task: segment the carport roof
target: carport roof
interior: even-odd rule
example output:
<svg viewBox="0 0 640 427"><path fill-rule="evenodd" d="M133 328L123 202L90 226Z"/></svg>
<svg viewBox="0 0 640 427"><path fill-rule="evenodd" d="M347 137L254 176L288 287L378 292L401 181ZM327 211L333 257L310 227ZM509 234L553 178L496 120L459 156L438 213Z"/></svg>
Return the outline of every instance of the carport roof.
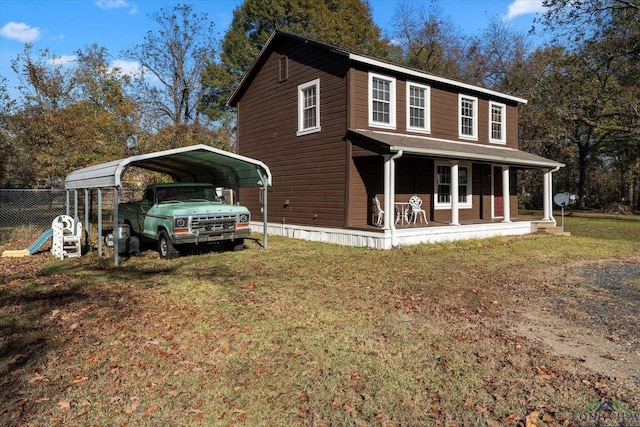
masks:
<svg viewBox="0 0 640 427"><path fill-rule="evenodd" d="M220 186L239 187L271 185L271 173L268 167L260 161L205 145L201 144L191 146L134 156L81 169L72 172L65 178L65 189L78 189L120 186L122 176L127 167L133 166L170 175L176 182L210 182Z"/></svg>

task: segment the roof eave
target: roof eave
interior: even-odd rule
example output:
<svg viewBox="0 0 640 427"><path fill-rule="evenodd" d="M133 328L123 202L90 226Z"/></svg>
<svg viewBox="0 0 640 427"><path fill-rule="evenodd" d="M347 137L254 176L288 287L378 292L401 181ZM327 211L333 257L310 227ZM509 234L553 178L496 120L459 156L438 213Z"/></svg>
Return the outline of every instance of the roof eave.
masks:
<svg viewBox="0 0 640 427"><path fill-rule="evenodd" d="M472 153L465 153L457 151L453 151L430 149L426 149L404 146L395 145L388 148L392 152L397 152L402 151L406 154L428 155L434 157L475 161L485 161L495 163L508 164L520 166L553 168L566 166L565 164L553 161L535 160L527 160L506 156L491 155Z"/></svg>
<svg viewBox="0 0 640 427"><path fill-rule="evenodd" d="M473 85L460 82L413 69L393 64L380 60L354 53L349 53L349 59L356 62L385 69L391 71L415 77L426 80L442 83L470 91L482 93L499 98L522 104L528 104L527 100L522 98L510 95Z"/></svg>

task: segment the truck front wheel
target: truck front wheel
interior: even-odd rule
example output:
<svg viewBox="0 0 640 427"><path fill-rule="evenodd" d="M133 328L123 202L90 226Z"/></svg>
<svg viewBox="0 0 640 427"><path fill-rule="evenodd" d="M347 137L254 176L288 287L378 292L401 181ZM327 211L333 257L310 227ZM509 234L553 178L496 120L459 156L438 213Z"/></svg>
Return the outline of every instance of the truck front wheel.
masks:
<svg viewBox="0 0 640 427"><path fill-rule="evenodd" d="M244 243L244 239L236 239L232 241L228 240L224 242L224 246L225 250L235 252L243 250L245 247Z"/></svg>
<svg viewBox="0 0 640 427"><path fill-rule="evenodd" d="M180 256L180 254L173 244L166 231L161 231L159 235L158 244L158 251L161 259L172 259L176 258Z"/></svg>

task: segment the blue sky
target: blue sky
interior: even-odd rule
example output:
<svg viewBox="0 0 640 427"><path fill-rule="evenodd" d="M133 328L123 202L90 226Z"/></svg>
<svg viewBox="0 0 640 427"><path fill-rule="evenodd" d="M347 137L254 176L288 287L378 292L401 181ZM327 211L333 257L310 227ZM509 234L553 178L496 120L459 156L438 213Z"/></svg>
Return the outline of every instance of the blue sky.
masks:
<svg viewBox="0 0 640 427"><path fill-rule="evenodd" d="M94 43L107 48L115 64L123 69L133 69L137 65L122 61L119 57L120 51L141 42L146 32L155 29L149 15L158 11L162 8L169 9L177 3L191 3L197 12L206 12L215 24L216 31L221 39L231 22L233 10L241 4L243 0L199 0L185 1L139 0L0 0L0 75L9 79L10 90L18 83L10 66L11 60L22 51L25 43L33 43L35 51L47 48L63 60L72 60L76 51ZM487 27L489 21L496 16L503 18L519 30L525 32L530 29L536 13L542 11L541 0L440 0L436 2L444 17L448 17L454 26L469 34L474 34ZM397 0L369 0L373 13L374 22L388 35L392 30L393 17L397 4ZM427 8L431 0L403 0Z"/></svg>

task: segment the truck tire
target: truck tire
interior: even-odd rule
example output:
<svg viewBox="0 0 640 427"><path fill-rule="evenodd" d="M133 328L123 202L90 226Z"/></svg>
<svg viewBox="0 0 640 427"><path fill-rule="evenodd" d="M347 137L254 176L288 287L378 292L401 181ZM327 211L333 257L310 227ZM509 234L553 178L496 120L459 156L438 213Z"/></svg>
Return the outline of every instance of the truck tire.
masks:
<svg viewBox="0 0 640 427"><path fill-rule="evenodd" d="M244 250L245 246L244 243L244 239L236 239L232 241L231 240L225 241L224 244L225 250L235 252Z"/></svg>
<svg viewBox="0 0 640 427"><path fill-rule="evenodd" d="M166 231L164 230L160 232L158 240L158 251L161 259L172 259L176 258L180 256L180 254L173 244Z"/></svg>

